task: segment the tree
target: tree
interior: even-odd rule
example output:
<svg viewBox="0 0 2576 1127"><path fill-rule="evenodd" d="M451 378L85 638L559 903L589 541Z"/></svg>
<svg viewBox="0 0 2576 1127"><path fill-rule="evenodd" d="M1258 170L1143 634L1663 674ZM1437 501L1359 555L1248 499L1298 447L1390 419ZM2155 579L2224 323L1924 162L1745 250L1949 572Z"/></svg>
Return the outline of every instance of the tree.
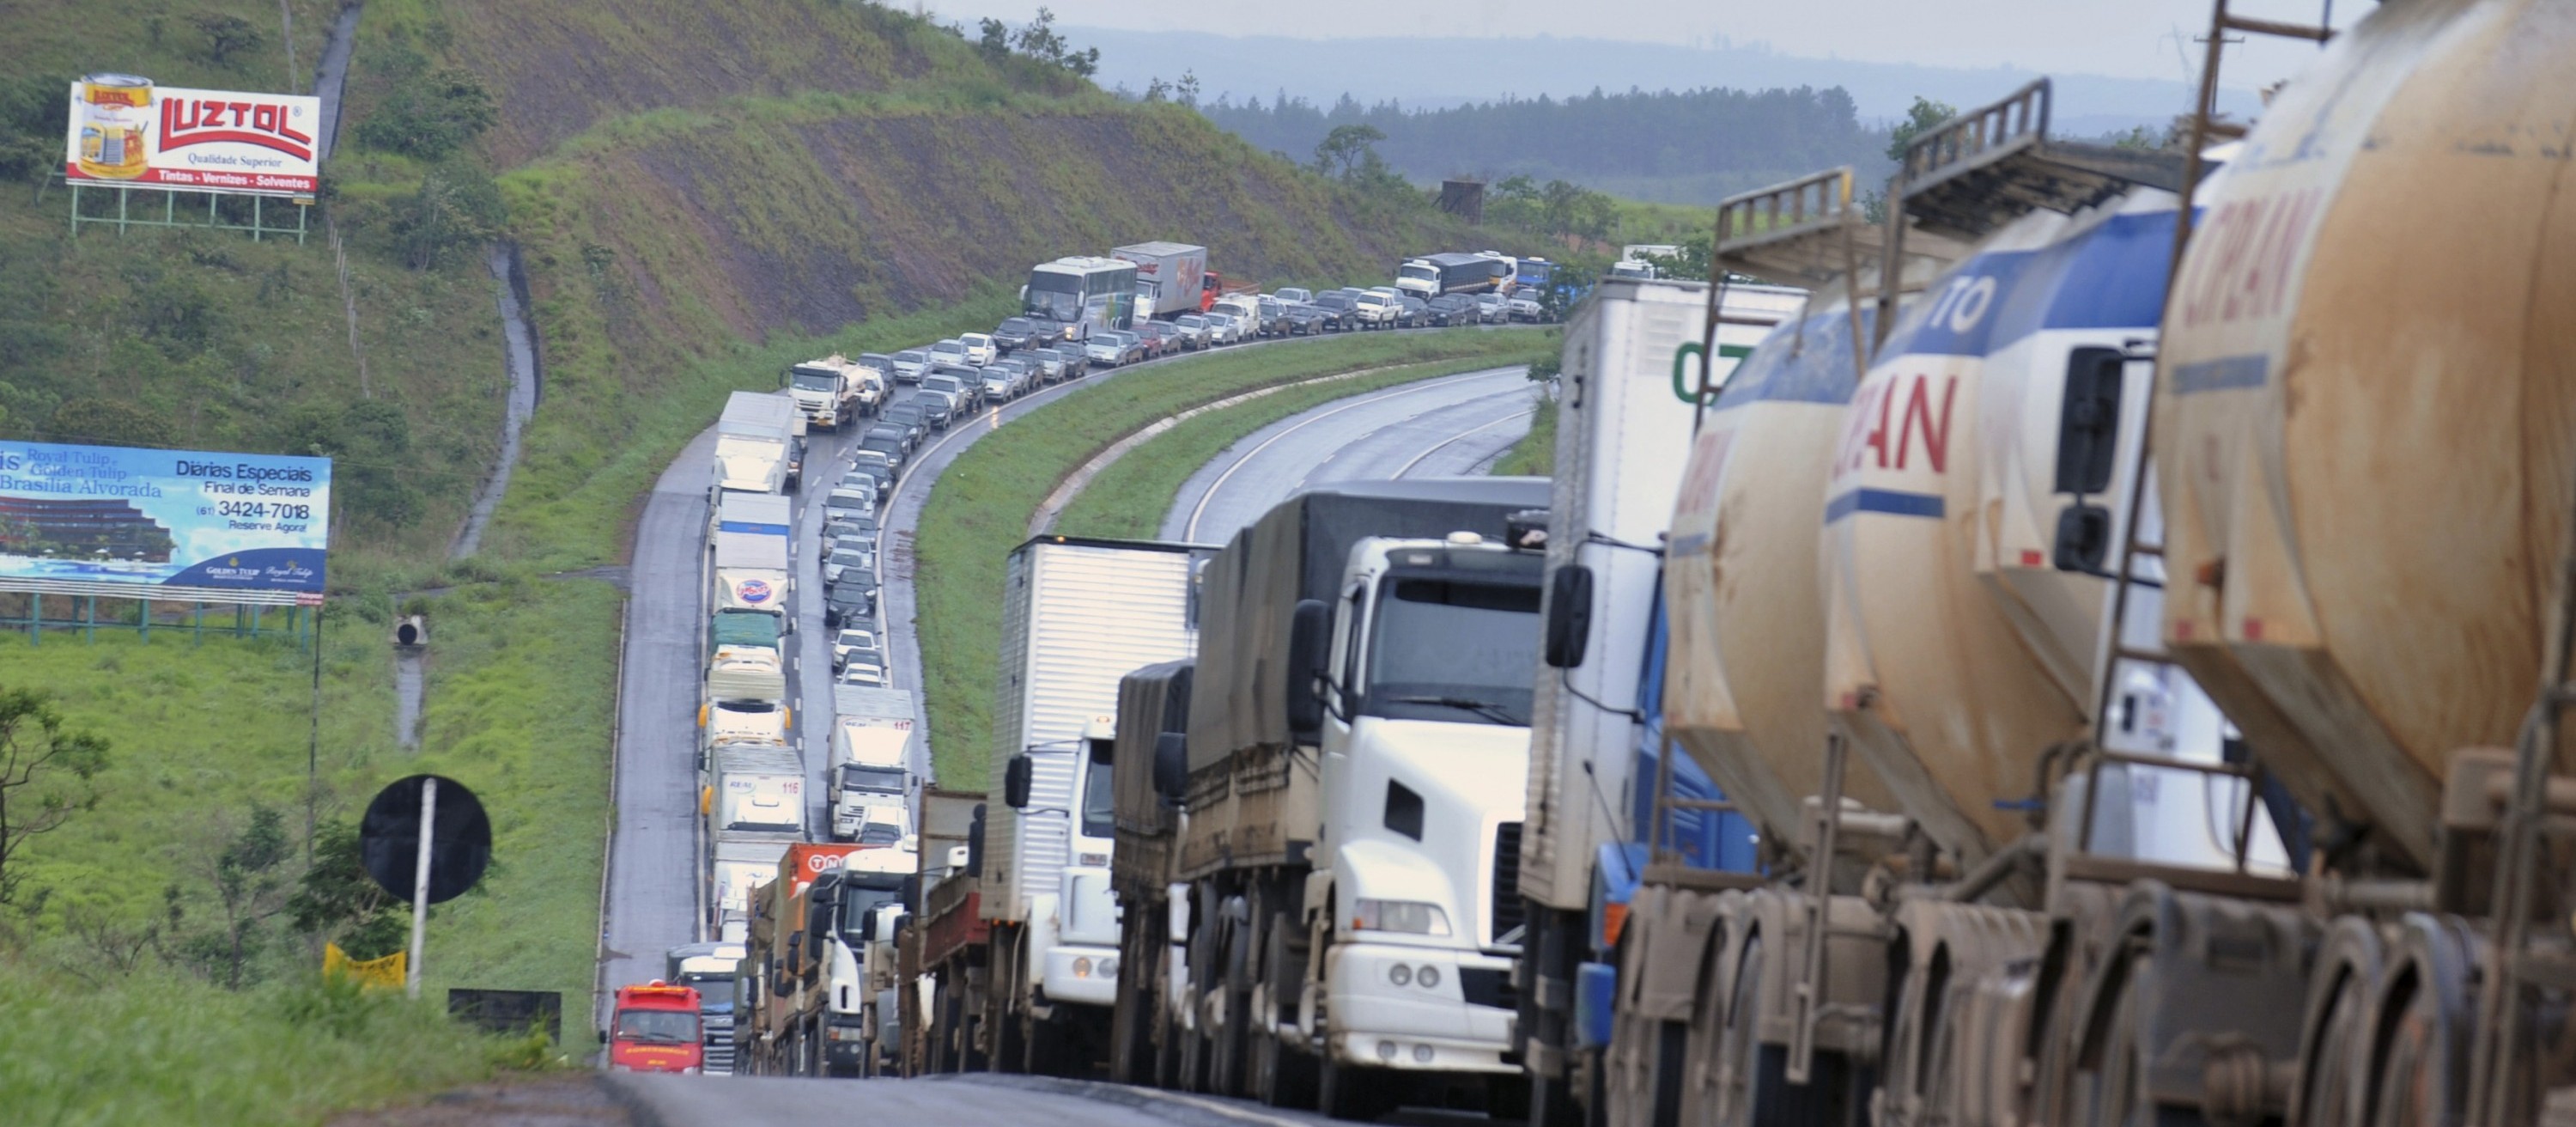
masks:
<svg viewBox="0 0 2576 1127"><path fill-rule="evenodd" d="M1185 70L1184 74L1175 87L1176 98L1181 104L1196 107L1201 89L1199 80L1195 77L1194 70Z"/></svg>
<svg viewBox="0 0 2576 1127"><path fill-rule="evenodd" d="M205 38L203 53L207 60L218 66L229 66L234 55L259 48L264 42L264 36L255 25L240 16L228 14L199 14L191 22Z"/></svg>
<svg viewBox="0 0 2576 1127"><path fill-rule="evenodd" d="M1071 52L1066 55L1063 65L1075 75L1086 78L1093 77L1096 73L1101 52L1096 46L1080 52Z"/></svg>
<svg viewBox="0 0 2576 1127"><path fill-rule="evenodd" d="M23 689L0 689L0 905L14 901L25 879L23 868L12 864L32 839L61 827L75 813L94 809L99 800L95 779L109 761L109 742L95 734L69 731L46 691Z"/></svg>
<svg viewBox="0 0 2576 1127"><path fill-rule="evenodd" d="M1348 124L1334 127L1315 148L1315 167L1318 172L1338 176L1347 181L1353 177L1367 160L1375 157L1374 144L1385 140L1386 134L1374 126L1365 124Z"/></svg>
<svg viewBox="0 0 2576 1127"><path fill-rule="evenodd" d="M258 926L287 907L287 883L280 869L294 851L278 810L254 802L246 826L201 863L224 916L223 931L210 943L197 944L199 952L221 966L223 985L236 990L244 985L247 959L257 952L254 940Z"/></svg>
<svg viewBox="0 0 2576 1127"><path fill-rule="evenodd" d="M1144 101L1150 103L1159 103L1167 100L1172 87L1164 80L1157 76L1150 80L1143 96Z"/></svg>
<svg viewBox="0 0 2576 1127"><path fill-rule="evenodd" d="M434 161L441 160L458 151L497 122L497 110L490 94L472 73L456 69L445 69L433 73L409 75L398 82L380 107L359 126L355 138L364 146Z"/></svg>
<svg viewBox="0 0 2576 1127"><path fill-rule="evenodd" d="M285 906L291 923L299 931L320 935L336 943L354 959L371 959L402 950L407 940L408 912L378 885L364 868L363 841L356 826L344 819L335 819L317 828L312 862Z"/></svg>
<svg viewBox="0 0 2576 1127"><path fill-rule="evenodd" d="M1067 53L1068 45L1064 38L1053 29L1054 15L1047 7L1038 8L1032 22L1018 31L1013 43L1022 54L1051 64L1062 65Z"/></svg>
<svg viewBox="0 0 2576 1127"><path fill-rule="evenodd" d="M1916 96L1905 118L1892 129L1887 154L1890 160L1902 163L1907 146L1917 137L1957 116L1957 109L1945 103Z"/></svg>
<svg viewBox="0 0 2576 1127"><path fill-rule="evenodd" d="M976 44L979 50L989 58L997 60L1007 56L1010 50L1008 27L1000 20L989 16L980 20L980 36Z"/></svg>

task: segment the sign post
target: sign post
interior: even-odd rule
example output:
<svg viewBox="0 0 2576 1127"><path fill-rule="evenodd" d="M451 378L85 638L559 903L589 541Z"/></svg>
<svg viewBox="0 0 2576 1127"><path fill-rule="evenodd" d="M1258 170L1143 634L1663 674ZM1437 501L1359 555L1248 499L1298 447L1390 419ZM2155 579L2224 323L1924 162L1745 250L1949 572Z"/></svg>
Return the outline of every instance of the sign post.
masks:
<svg viewBox="0 0 2576 1127"><path fill-rule="evenodd" d="M415 1001L419 996L423 959L426 913L428 908L433 832L418 834L416 851L413 908L406 983L406 995ZM438 779L432 775L426 779L421 789L420 827L436 827Z"/></svg>
<svg viewBox="0 0 2576 1127"><path fill-rule="evenodd" d="M478 798L460 782L431 775L415 775L389 784L371 800L361 825L362 860L369 875L390 895L409 897L413 912L405 978L406 993L416 1000L420 991L427 908L459 896L474 886L488 865L491 848L491 828Z"/></svg>

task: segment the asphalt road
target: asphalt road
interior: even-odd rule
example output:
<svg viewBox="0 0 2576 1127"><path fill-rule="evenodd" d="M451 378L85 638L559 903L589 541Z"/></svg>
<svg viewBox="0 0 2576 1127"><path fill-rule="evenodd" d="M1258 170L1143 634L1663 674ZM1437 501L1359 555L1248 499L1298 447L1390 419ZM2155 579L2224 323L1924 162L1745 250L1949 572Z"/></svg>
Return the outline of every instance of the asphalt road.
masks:
<svg viewBox="0 0 2576 1127"><path fill-rule="evenodd" d="M697 1124L780 1125L860 1122L1042 1124L1052 1127L1316 1127L1337 1122L1313 1113L1274 1109L1249 1101L1046 1077L975 1074L902 1080L839 1080L611 1074L606 1082L639 1124L674 1127ZM1429 1123L1463 1122L1465 1117L1406 1114L1398 1122Z"/></svg>
<svg viewBox="0 0 2576 1127"><path fill-rule="evenodd" d="M1245 437L1188 478L1158 533L1163 539L1222 544L1236 531L1303 488L1337 482L1475 473L1526 433L1536 391L1516 365L1432 380L1327 403L1275 422Z"/></svg>

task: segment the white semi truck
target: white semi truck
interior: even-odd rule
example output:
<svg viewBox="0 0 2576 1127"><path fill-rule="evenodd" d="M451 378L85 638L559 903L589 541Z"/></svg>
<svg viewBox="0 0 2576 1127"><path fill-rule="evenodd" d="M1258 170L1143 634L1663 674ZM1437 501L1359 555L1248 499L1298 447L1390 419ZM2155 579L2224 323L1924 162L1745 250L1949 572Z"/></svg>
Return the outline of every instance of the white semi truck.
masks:
<svg viewBox="0 0 2576 1127"><path fill-rule="evenodd" d="M1202 571L1200 651L1189 698L1175 884L1180 903L1128 903L1128 918L1186 929L1183 981L1131 976L1147 1014L1172 1008L1190 1018L1164 1048L1182 1084L1289 1105L1319 1096L1335 1115L1369 1112L1413 1090L1465 1088L1511 1100L1521 1081L1510 1051L1509 975L1522 932L1516 886L1530 694L1539 641L1540 555L1508 545L1533 531L1549 498L1543 479L1501 478L1352 484L1297 495L1239 533ZM1129 950L1155 948L1159 938L1133 935ZM1127 888L1150 897L1149 882L1130 880Z"/></svg>
<svg viewBox="0 0 2576 1127"><path fill-rule="evenodd" d="M710 922L726 940L738 940L739 922L745 919L750 889L774 876L786 847L805 841L805 780L801 757L781 744L760 742L719 744L703 759L701 802L710 863L707 908Z"/></svg>
<svg viewBox="0 0 2576 1127"><path fill-rule="evenodd" d="M985 806L978 872L940 881L924 904L933 946L924 956L940 999L933 1039L957 1043L955 1021L976 1013L987 1036L947 1060L986 1055L1005 1069L1057 1073L1080 1070L1105 1053L1117 973L1118 909L1110 891L1110 731L1121 676L1138 666L1190 656L1196 643L1189 610L1195 564L1208 550L1188 545L1043 536L1023 544L1008 559L992 777L1002 781L1001 795ZM982 925L983 942L950 942L941 937L973 934L960 917L971 911Z"/></svg>
<svg viewBox="0 0 2576 1127"><path fill-rule="evenodd" d="M737 391L732 393L718 421L709 498L719 504L727 493L782 494L795 488L806 419L789 395Z"/></svg>
<svg viewBox="0 0 2576 1127"><path fill-rule="evenodd" d="M714 584L710 604L719 611L728 609L758 611L780 616L783 633L788 620L792 583L791 552L793 519L790 499L776 494L727 494L719 498L712 517L708 538Z"/></svg>
<svg viewBox="0 0 2576 1127"><path fill-rule="evenodd" d="M1203 309L1208 257L1206 247L1166 241L1157 241L1112 248L1109 256L1136 265L1137 316L1166 319Z"/></svg>
<svg viewBox="0 0 2576 1127"><path fill-rule="evenodd" d="M910 691L836 684L828 763L827 798L831 805L831 830L834 840L852 840L865 817L868 802L891 802L908 807L914 777L916 718L914 699Z"/></svg>
<svg viewBox="0 0 2576 1127"><path fill-rule="evenodd" d="M810 428L837 430L857 418L871 413L884 399L886 392L884 376L839 354L792 365L782 376L782 384Z"/></svg>

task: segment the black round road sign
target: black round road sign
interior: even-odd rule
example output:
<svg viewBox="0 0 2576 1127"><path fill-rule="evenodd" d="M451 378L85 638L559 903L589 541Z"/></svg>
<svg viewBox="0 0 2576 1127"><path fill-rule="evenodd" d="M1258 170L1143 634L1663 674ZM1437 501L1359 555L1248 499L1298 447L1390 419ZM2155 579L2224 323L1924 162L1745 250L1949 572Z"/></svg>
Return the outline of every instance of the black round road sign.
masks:
<svg viewBox="0 0 2576 1127"><path fill-rule="evenodd" d="M406 904L412 900L415 887L423 786L429 779L437 780L428 893L428 903L437 904L456 898L475 885L487 867L491 851L491 828L481 803L462 783L440 776L416 775L389 784L372 799L361 826L364 865L373 879L390 894Z"/></svg>

